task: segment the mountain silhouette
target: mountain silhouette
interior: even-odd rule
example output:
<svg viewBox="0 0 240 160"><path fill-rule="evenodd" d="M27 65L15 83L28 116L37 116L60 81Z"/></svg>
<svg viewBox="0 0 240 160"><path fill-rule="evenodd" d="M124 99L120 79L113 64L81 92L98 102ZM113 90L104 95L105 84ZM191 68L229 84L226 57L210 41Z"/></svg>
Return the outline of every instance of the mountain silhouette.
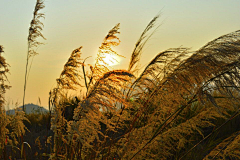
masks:
<svg viewBox="0 0 240 160"><path fill-rule="evenodd" d="M30 103L31 104L26 104L25 107L25 112L26 114L35 113L47 113L48 111L48 110L41 106ZM15 110L13 109L9 110L8 111L7 109L6 114L11 115L15 114ZM22 110L23 106L21 106L17 108L21 108Z"/></svg>

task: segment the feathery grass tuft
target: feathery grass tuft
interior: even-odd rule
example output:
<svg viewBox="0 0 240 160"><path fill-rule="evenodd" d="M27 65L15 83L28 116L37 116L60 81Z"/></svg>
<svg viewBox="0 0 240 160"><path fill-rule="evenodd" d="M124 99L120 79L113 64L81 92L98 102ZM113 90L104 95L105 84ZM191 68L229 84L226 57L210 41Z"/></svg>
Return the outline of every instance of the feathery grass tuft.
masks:
<svg viewBox="0 0 240 160"><path fill-rule="evenodd" d="M141 55L143 51L143 49L148 40L149 40L156 31L160 25L155 26L157 21L160 16L160 14L158 14L152 19L144 30L136 44L132 54L131 57L128 69L128 71L132 71L130 72L134 73L138 72L139 68L138 63L140 60Z"/></svg>
<svg viewBox="0 0 240 160"><path fill-rule="evenodd" d="M81 52L82 47L79 47L72 52L70 57L64 66L64 68L61 74L59 79L57 79L57 82L60 88L65 89L77 89L77 87L81 86L80 81L80 80L84 78L80 75L79 71L79 67L82 65Z"/></svg>
<svg viewBox="0 0 240 160"><path fill-rule="evenodd" d="M45 7L44 2L43 0L37 0L33 14L33 18L30 24L29 30L28 41L28 47L26 64L24 84L23 103L23 110L24 112L25 102L25 96L26 92L27 82L29 75L32 63L31 61L30 67L29 64L30 60L32 59L33 62L34 55L35 56L38 54L36 50L39 45L42 44L42 43L38 41L38 38L42 38L45 39L45 38L41 32L43 28L43 24L40 20L41 18L45 18L45 14L38 12Z"/></svg>
<svg viewBox="0 0 240 160"><path fill-rule="evenodd" d="M109 71L110 71L110 67L108 63L106 62L105 58L109 56L113 59L110 60L116 62L118 61L113 57L116 56L124 57L122 56L112 49L112 47L117 46L120 44L120 39L115 35L120 33L119 30L119 28L120 24L118 23L117 25L112 28L104 39L99 49L94 67L91 67L91 74L89 77L89 82L88 86L90 87L95 84L97 80L103 76L103 74Z"/></svg>

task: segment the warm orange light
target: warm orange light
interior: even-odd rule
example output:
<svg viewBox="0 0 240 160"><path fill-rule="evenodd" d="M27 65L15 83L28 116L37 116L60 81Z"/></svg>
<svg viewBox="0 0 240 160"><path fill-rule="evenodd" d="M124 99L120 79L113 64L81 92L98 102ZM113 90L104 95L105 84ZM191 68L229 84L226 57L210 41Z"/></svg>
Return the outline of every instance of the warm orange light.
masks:
<svg viewBox="0 0 240 160"><path fill-rule="evenodd" d="M102 58L103 62L101 62L103 66L104 64L105 66L105 64L109 66L113 66L118 64L119 62L119 60L117 56L105 53L105 54L102 55Z"/></svg>

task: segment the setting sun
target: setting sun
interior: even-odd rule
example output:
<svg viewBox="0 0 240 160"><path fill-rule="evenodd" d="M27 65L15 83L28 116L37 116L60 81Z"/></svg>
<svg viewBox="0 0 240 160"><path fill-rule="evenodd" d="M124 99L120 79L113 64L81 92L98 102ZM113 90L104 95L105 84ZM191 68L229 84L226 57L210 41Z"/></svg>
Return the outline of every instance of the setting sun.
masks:
<svg viewBox="0 0 240 160"><path fill-rule="evenodd" d="M116 55L111 55L106 53L103 55L103 60L107 65L112 66L119 64L119 60L118 57L114 56ZM103 61L102 64L103 66Z"/></svg>

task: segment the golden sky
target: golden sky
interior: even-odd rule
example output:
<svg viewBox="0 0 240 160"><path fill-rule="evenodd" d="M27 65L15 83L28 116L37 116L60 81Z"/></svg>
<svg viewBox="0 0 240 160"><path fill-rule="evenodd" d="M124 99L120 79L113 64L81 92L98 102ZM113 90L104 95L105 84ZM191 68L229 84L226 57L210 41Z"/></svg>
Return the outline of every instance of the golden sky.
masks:
<svg viewBox="0 0 240 160"><path fill-rule="evenodd" d="M82 53L83 51L82 59L92 55L86 62L93 64L99 47L103 39L111 28L120 23L120 33L119 37L121 41L120 45L114 49L120 54L126 57L120 60L121 64L113 67L117 69L127 69L129 60L135 44L145 27L154 16L161 11L161 18L158 20L161 26L146 46L141 61L142 66L146 65L158 52L174 47L191 47L194 51L208 42L220 36L240 29L240 22L239 18L240 12L240 0L213 0L209 1L205 0L133 0L129 1L125 0L72 0L68 1L64 0L45 0L45 7L42 11L45 15L43 35L48 39L38 49L39 54L34 59L27 86L26 99L26 103L37 103L40 97L42 106L47 106L48 102L48 92L56 85L55 81L61 73L63 66L74 49L83 46ZM22 1L16 0L0 0L0 44L3 45L5 53L4 56L10 65L10 75L8 75L9 81L12 88L6 93L5 97L10 106L12 102L22 104L23 88L27 49L27 42L28 30L35 4L35 0L26 0Z"/></svg>

